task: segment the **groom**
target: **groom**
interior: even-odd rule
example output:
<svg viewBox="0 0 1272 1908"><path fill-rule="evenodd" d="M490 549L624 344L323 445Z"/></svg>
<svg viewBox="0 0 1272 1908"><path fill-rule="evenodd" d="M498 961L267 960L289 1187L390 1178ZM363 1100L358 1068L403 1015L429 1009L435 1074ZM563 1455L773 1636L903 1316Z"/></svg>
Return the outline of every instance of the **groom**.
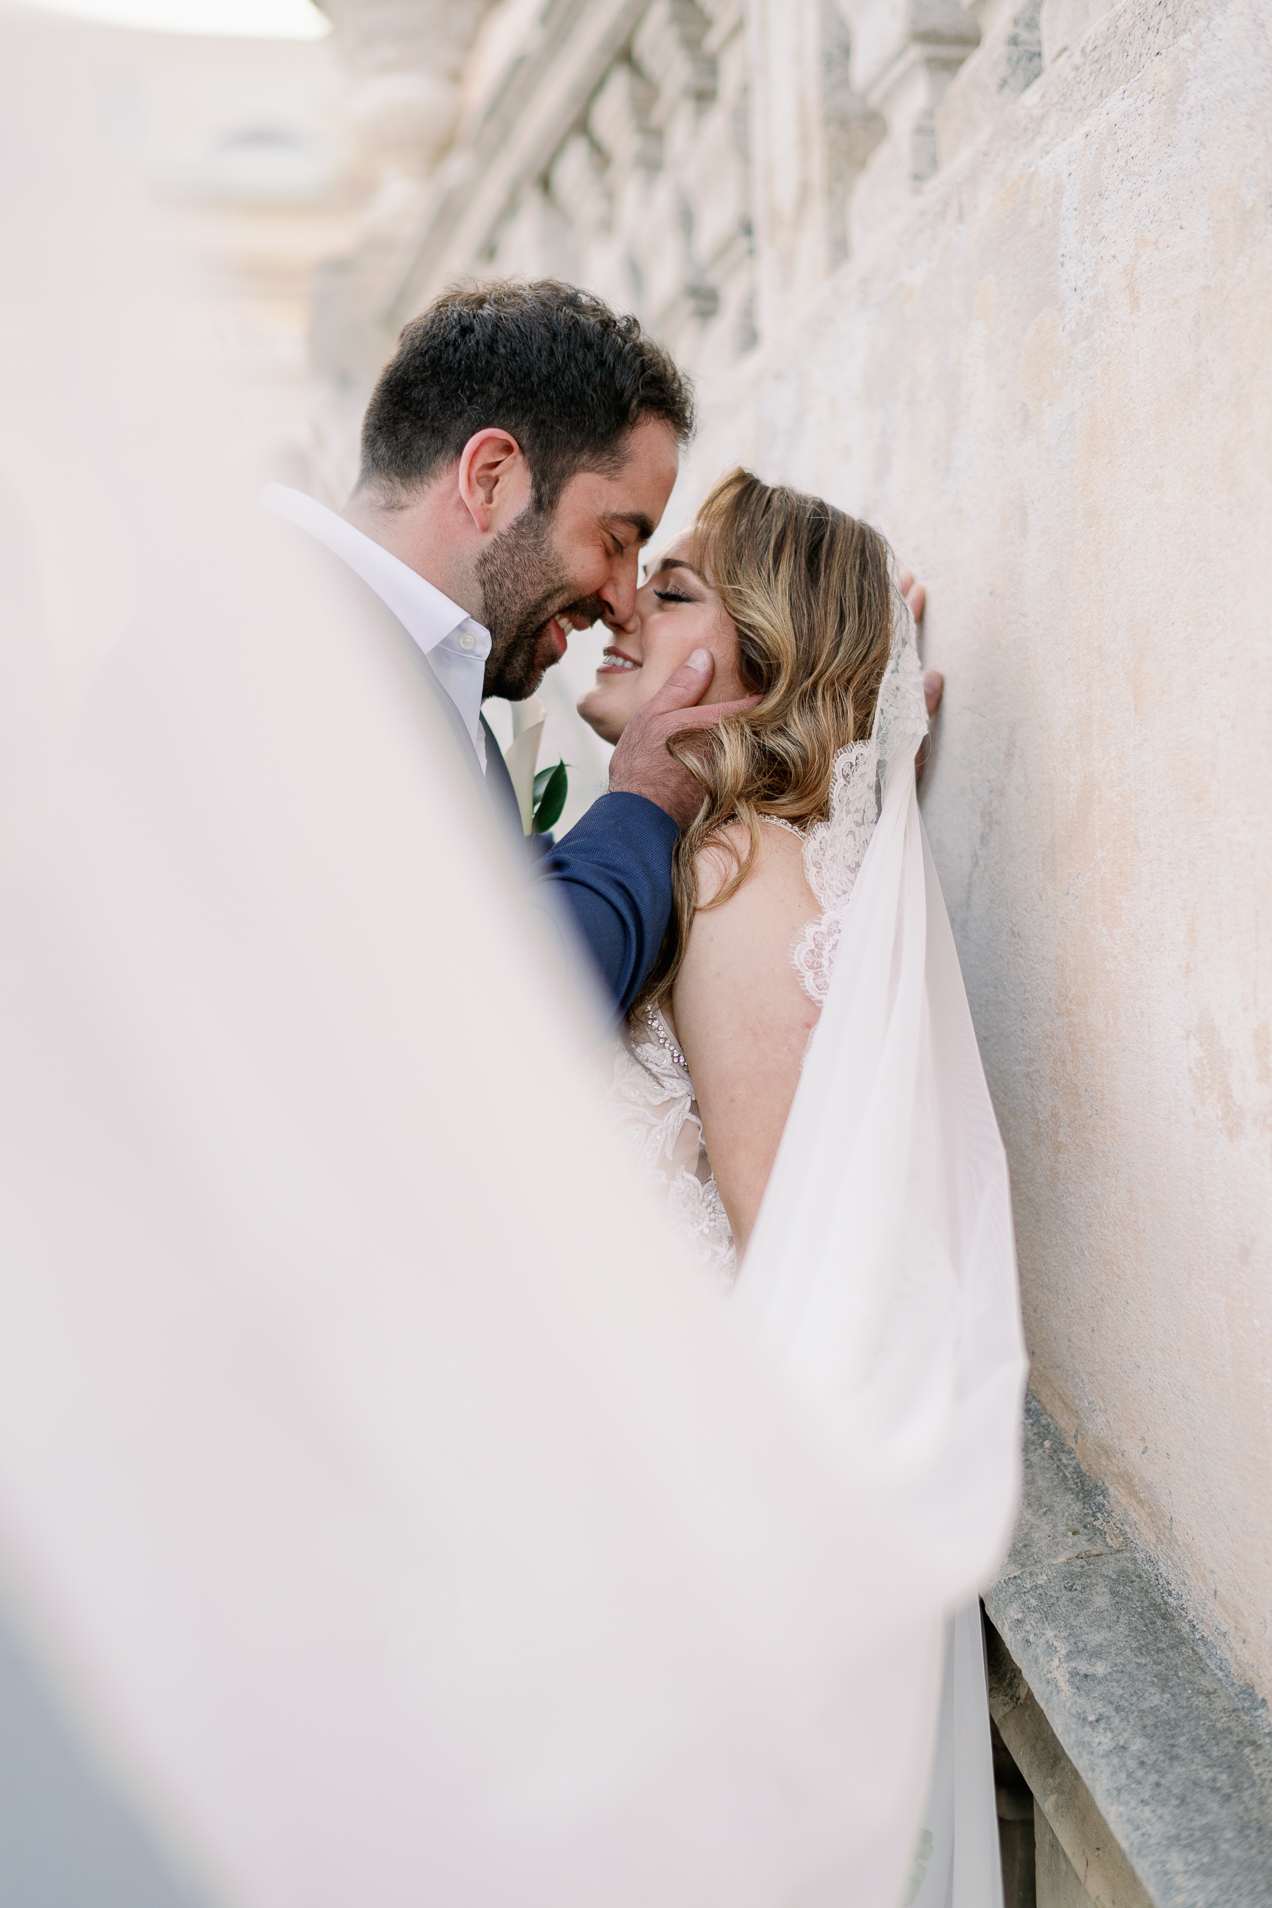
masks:
<svg viewBox="0 0 1272 1908"><path fill-rule="evenodd" d="M499 810L520 835L521 823L506 766L480 708L485 696L524 700L565 652L568 635L599 620L618 631L633 618L640 552L663 514L693 422L692 392L668 355L627 319L579 289L549 281L528 285L494 284L448 291L407 327L365 413L359 483L340 516L296 491L270 485L265 507L322 543L376 594L411 640L425 692L434 694ZM712 658L700 650L630 724L612 759L609 788L534 872L564 901L620 1014L627 1011L656 956L670 917L672 855L680 830L697 810L702 792L665 746L671 736L751 705L754 700L697 707L711 682Z"/></svg>

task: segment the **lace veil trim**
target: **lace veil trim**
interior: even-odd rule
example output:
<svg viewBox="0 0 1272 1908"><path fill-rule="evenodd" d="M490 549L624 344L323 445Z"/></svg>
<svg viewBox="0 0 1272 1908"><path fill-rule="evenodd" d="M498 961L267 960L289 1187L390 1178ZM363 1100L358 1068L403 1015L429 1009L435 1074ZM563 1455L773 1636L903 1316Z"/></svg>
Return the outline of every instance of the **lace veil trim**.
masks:
<svg viewBox="0 0 1272 1908"><path fill-rule="evenodd" d="M834 960L855 885L879 815L883 788L901 751L911 757L928 728L914 624L907 606L901 601L895 622L892 652L880 687L870 739L853 742L837 753L832 775L829 816L806 831L803 856L806 879L823 912L807 926L792 953L792 963L805 994L820 1007L827 997Z"/></svg>

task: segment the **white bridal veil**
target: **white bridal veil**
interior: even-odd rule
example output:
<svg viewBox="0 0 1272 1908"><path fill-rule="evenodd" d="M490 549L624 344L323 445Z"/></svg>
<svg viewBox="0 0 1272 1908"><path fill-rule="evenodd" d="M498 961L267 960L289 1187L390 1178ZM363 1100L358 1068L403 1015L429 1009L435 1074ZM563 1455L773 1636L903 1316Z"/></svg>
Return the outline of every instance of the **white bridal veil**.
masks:
<svg viewBox="0 0 1272 1908"><path fill-rule="evenodd" d="M939 1606L946 1612L940 1730L908 1900L932 1908L987 1908L1001 1896L977 1591L1009 1538L1020 1486L1019 1426L1025 1371L1007 1165L978 1050L953 939L917 803L913 762L927 725L913 621L899 596L892 656L880 693L871 750L857 772L875 783L877 819L842 919L828 991L736 1292L762 1324L836 1431L855 1489L877 1501L893 1555L908 1555L910 1585L928 1605L925 1642L936 1657ZM915 1603L916 1640L925 1627Z"/></svg>
<svg viewBox="0 0 1272 1908"><path fill-rule="evenodd" d="M543 932L401 656L277 554L265 558L226 494L228 404L200 400L208 368L178 352L151 271L105 198L104 113L91 64L0 17L5 253L16 292L0 319L8 551L39 578L2 631L12 724L51 706L0 824L0 1599L82 1748L160 1848L186 1898L233 1908L651 1908L894 1908L906 1889L934 1727L941 1622L992 1564L1011 1515L1019 1370L1003 1163L913 795L885 738L885 804L745 1281L759 1321L701 1291L657 1211L641 1206L602 1115L589 1005ZM793 1148L817 1161L804 1197L790 1197ZM50 1793L50 1836L75 1834ZM864 990L889 1010L858 1025Z"/></svg>

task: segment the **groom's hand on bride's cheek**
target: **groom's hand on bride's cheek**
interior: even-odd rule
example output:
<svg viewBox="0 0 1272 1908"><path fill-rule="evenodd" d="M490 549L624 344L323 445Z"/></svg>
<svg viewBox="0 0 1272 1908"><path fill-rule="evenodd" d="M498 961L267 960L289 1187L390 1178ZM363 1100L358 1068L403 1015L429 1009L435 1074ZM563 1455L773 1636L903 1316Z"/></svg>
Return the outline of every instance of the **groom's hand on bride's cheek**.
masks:
<svg viewBox="0 0 1272 1908"><path fill-rule="evenodd" d="M683 828L695 817L702 803L702 787L667 750L669 739L688 730L712 726L727 714L740 713L757 705L758 695L728 703L698 706L711 683L715 661L708 650L698 650L673 674L653 698L631 716L611 758L609 790L639 794L659 806Z"/></svg>

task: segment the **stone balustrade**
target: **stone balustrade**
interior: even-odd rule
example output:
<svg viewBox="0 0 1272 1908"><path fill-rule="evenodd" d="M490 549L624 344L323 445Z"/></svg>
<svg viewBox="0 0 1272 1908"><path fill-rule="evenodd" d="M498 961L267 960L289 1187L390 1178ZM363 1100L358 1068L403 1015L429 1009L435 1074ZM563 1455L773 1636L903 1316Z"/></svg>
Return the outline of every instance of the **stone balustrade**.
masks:
<svg viewBox="0 0 1272 1908"><path fill-rule="evenodd" d="M351 113L363 136L366 189L361 245L353 258L334 263L316 300L315 345L324 408L358 409L401 324L447 282L466 273L556 274L589 285L619 307L634 309L690 368L718 370L741 359L801 307L845 260L889 232L944 165L992 127L997 116L1108 9L1100 0L808 0L506 0L333 0L331 10L351 74Z"/></svg>

